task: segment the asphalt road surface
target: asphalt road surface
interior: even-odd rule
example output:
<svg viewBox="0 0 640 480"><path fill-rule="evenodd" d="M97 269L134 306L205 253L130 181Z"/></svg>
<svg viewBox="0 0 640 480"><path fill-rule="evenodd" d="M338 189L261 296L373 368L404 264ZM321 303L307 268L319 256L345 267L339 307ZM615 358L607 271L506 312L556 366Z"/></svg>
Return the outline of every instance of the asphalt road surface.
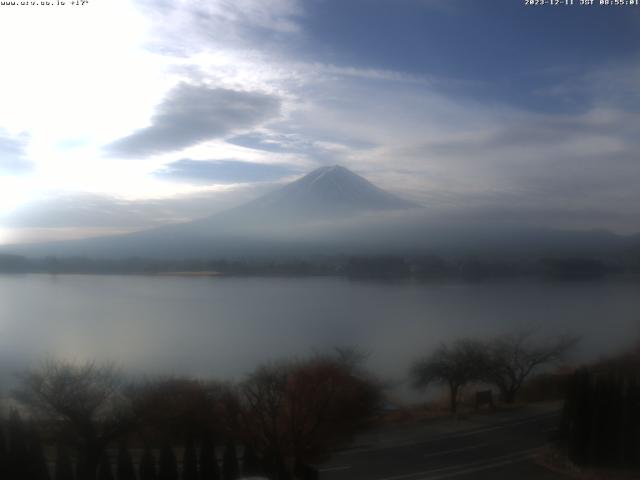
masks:
<svg viewBox="0 0 640 480"><path fill-rule="evenodd" d="M470 420L448 420L435 424L377 432L360 439L353 448L336 453L329 462L320 467L320 480L406 480L475 479L544 480L567 479L564 475L549 470L539 465L535 458L548 443L556 428L559 416L556 406L544 408L536 407L515 411L477 416Z"/></svg>

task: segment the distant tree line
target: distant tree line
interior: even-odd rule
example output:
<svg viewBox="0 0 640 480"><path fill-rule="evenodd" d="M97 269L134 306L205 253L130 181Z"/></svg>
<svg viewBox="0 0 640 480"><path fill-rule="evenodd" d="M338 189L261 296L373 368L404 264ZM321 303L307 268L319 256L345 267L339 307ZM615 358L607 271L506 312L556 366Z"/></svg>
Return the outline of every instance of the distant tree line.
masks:
<svg viewBox="0 0 640 480"><path fill-rule="evenodd" d="M250 259L238 260L184 259L160 259L135 257L119 259L95 259L84 257L58 257L30 258L14 255L0 255L0 273L37 273L60 274L68 273L75 274L148 274L179 273L190 272L204 272L239 275L324 275L335 274L338 270L334 262L324 261L287 259L266 261Z"/></svg>
<svg viewBox="0 0 640 480"><path fill-rule="evenodd" d="M350 277L361 278L403 278L477 280L522 277L541 277L562 280L587 280L600 279L612 274L627 273L640 273L640 268L622 264L608 263L598 259L584 258L550 258L522 260L518 261L472 256L458 257L445 259L434 255L403 257L402 256L362 256L349 258L344 264L341 271Z"/></svg>
<svg viewBox="0 0 640 480"><path fill-rule="evenodd" d="M599 279L614 274L640 274L640 260L637 264L630 262L614 263L592 258L549 258L514 261L494 257L486 258L471 256L445 258L434 255L395 256L391 255L332 256L301 258L283 258L267 260L256 258L234 259L159 259L138 257L119 259L95 259L84 257L58 257L30 258L14 255L0 254L0 273L39 273L152 274L198 272L218 273L225 275L294 275L299 276L322 275L337 275L355 278L388 279L398 278L479 280L496 278L529 277L543 277L564 280L588 280Z"/></svg>
<svg viewBox="0 0 640 480"><path fill-rule="evenodd" d="M349 350L338 350L334 353L261 366L243 382L236 384L203 381L176 377L127 383L115 367L91 363L79 365L61 361L49 361L24 373L13 397L29 420L26 425L14 409L5 421L0 416L0 478L10 480L130 480L235 480L241 476L263 476L272 480L317 479L317 471L310 465L323 459L333 447L346 440L377 410L381 400L380 386L359 366L358 356Z"/></svg>

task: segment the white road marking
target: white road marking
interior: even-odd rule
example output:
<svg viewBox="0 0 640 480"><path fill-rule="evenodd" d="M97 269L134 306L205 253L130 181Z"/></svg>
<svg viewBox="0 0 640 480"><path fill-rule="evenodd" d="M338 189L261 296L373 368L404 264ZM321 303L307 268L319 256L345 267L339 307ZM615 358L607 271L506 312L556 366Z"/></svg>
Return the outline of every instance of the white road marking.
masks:
<svg viewBox="0 0 640 480"><path fill-rule="evenodd" d="M484 444L480 444L464 447L453 449L437 452L426 454L425 453L424 458L428 458L445 455L452 453L454 453L471 450L483 447L489 445L486 443L482 443Z"/></svg>
<svg viewBox="0 0 640 480"><path fill-rule="evenodd" d="M486 470L489 470L500 467L529 460L535 456L536 452L532 452L514 456L504 460L487 463L452 472L440 474L442 475L425 477L419 480L442 480L448 478L475 473Z"/></svg>
<svg viewBox="0 0 640 480"><path fill-rule="evenodd" d="M457 465L413 473L381 478L376 480L406 480L410 479L417 480L437 480L476 472L510 464L529 460L544 447L537 447L508 454L483 460Z"/></svg>
<svg viewBox="0 0 640 480"><path fill-rule="evenodd" d="M345 466L342 466L330 467L319 469L319 472L326 472L341 471L353 468L349 465Z"/></svg>
<svg viewBox="0 0 640 480"><path fill-rule="evenodd" d="M374 447L363 449L356 449L348 451L336 452L333 456L342 456L386 450L408 447L409 446L420 445L444 440L452 438L457 438L476 435L483 433L512 427L543 420L560 415L557 412L540 415L523 420L477 429L442 435L432 439L428 439L416 442L407 442L384 446Z"/></svg>

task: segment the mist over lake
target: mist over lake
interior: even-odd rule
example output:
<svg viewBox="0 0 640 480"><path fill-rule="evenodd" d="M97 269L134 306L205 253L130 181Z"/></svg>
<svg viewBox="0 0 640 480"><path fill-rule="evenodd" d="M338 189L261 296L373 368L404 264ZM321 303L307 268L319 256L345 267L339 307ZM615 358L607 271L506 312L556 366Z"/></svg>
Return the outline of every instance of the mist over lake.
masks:
<svg viewBox="0 0 640 480"><path fill-rule="evenodd" d="M626 347L640 337L640 305L639 284L621 282L546 282L532 281L463 283L371 282L328 277L313 278L122 276L62 275L0 275L0 359L2 384L7 384L13 372L48 356L80 360L114 361L128 373L151 375L181 374L220 379L241 379L260 363L342 346L355 346L370 354L366 366L386 380L404 382L408 367L415 358L434 349L439 343L461 337L483 338L524 329L534 329L541 337L567 333L579 335L581 340L571 359L575 362L586 361Z"/></svg>

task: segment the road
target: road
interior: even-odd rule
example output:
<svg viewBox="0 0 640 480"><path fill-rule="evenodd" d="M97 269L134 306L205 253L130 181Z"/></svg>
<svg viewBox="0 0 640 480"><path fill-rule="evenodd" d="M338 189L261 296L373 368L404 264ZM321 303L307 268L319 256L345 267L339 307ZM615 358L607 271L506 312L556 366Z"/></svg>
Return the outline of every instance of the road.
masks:
<svg viewBox="0 0 640 480"><path fill-rule="evenodd" d="M471 419L459 420L450 419L431 425L381 430L360 438L353 448L335 453L329 462L320 467L320 480L395 480L488 479L546 480L567 479L563 475L547 470L535 461L535 456L548 444L550 435L555 431L559 415L557 406L543 408L531 407L515 411L475 416Z"/></svg>

